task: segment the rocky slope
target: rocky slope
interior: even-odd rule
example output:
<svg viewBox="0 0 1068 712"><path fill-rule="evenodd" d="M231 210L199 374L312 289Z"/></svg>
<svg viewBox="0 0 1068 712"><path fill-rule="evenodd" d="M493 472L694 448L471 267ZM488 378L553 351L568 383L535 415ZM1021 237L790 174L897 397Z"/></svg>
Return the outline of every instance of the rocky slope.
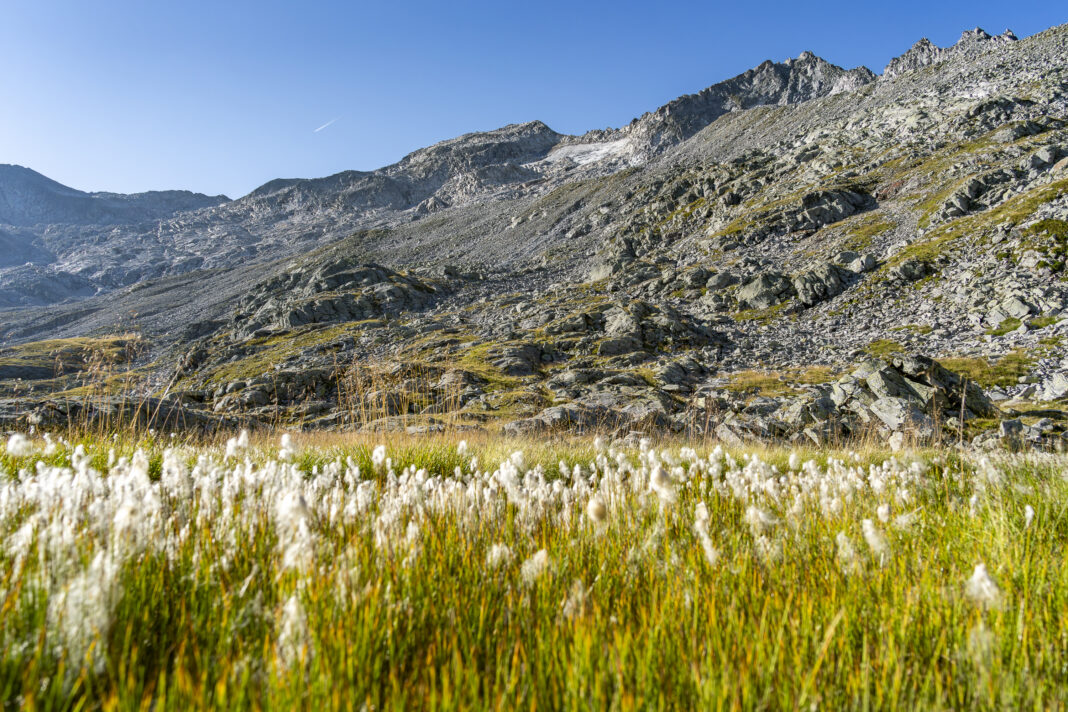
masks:
<svg viewBox="0 0 1068 712"><path fill-rule="evenodd" d="M789 63L767 64L647 114L623 129L563 137L537 121L459 138L416 152L389 168L312 180L274 180L240 200L166 217L138 252L105 268L84 244L34 276L56 280L76 298L101 287L113 292L65 305L14 310L0 315L9 360L41 339L139 331L148 345L137 360L144 398L158 398L159 412L187 411L198 419L425 430L448 423L522 430L546 428L689 429L726 439L771 438L820 443L834 438L937 439L1061 445L1065 416L1058 402L1068 396L1068 281L1068 26L1023 39L971 30L951 49L920 42L876 77L864 69L844 71L807 53ZM23 398L72 387L73 373L20 383ZM108 233L120 242L139 233L121 228ZM51 405L34 417L62 418ZM160 267L138 275L139 259Z"/></svg>
<svg viewBox="0 0 1068 712"><path fill-rule="evenodd" d="M777 64L769 63L691 96L683 97L615 132L595 132L583 137L562 136L538 121L458 137L412 153L395 164L372 172L348 171L321 179L277 179L234 201L174 191L128 196L80 193L18 166L0 167L0 239L22 246L0 264L0 276L10 287L0 290L0 304L13 306L63 301L134 284L147 278L218 268L299 253L348 235L361 228L400 226L448 208L543 194L583 177L603 175L645 160L695 133L724 113L758 105L795 103L853 88L875 78L868 69L844 70L806 52L799 59ZM69 281L79 287L66 290L55 282ZM433 261L434 253L419 256ZM24 269L28 261L38 269Z"/></svg>

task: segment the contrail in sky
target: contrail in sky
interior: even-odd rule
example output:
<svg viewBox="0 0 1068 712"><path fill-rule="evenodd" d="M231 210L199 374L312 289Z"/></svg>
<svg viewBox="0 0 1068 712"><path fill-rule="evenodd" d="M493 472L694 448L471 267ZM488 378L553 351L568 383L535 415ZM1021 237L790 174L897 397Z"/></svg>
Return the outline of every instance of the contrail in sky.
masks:
<svg viewBox="0 0 1068 712"><path fill-rule="evenodd" d="M331 120L321 126L313 130L314 134L315 133L319 132L328 127L337 121L339 117Z"/></svg>

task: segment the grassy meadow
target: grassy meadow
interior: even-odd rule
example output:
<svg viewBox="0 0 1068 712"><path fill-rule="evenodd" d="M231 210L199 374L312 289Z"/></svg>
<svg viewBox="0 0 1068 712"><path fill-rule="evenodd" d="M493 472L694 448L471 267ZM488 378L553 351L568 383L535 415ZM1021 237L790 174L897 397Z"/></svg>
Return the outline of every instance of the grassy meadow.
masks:
<svg viewBox="0 0 1068 712"><path fill-rule="evenodd" d="M626 443L590 438L510 440L485 434L423 437L295 434L195 440L161 434L72 437L15 434L0 449L0 688L5 709L669 709L1048 709L1068 706L1068 512L1065 456L1003 453L741 450L677 441Z"/></svg>

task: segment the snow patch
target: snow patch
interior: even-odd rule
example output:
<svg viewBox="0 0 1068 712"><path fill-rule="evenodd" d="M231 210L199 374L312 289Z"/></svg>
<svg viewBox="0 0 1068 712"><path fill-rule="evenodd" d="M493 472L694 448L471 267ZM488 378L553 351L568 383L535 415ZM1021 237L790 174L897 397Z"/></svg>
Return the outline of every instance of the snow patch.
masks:
<svg viewBox="0 0 1068 712"><path fill-rule="evenodd" d="M630 143L628 139L621 139L602 143L574 144L557 147L550 151L544 160L554 162L570 159L579 165L585 165L611 158L621 158L627 153Z"/></svg>

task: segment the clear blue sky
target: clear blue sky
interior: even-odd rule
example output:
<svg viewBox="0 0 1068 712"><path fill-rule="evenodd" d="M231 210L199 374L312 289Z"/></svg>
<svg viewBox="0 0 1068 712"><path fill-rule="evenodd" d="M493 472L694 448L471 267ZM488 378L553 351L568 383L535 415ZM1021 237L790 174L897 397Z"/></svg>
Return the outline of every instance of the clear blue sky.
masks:
<svg viewBox="0 0 1068 712"><path fill-rule="evenodd" d="M402 2L227 0L3 0L0 9L0 163L19 163L79 189L130 192L174 187L237 197L275 177L317 177L348 169L371 169L392 163L411 150L463 133L537 118L567 134L623 124L681 94L690 93L770 59L779 61L807 49L843 67L865 64L877 72L922 35L945 47L975 25L997 34L1009 26L1021 37L1068 20L1068 9L1060 2L911 1L899 2L581 2Z"/></svg>

